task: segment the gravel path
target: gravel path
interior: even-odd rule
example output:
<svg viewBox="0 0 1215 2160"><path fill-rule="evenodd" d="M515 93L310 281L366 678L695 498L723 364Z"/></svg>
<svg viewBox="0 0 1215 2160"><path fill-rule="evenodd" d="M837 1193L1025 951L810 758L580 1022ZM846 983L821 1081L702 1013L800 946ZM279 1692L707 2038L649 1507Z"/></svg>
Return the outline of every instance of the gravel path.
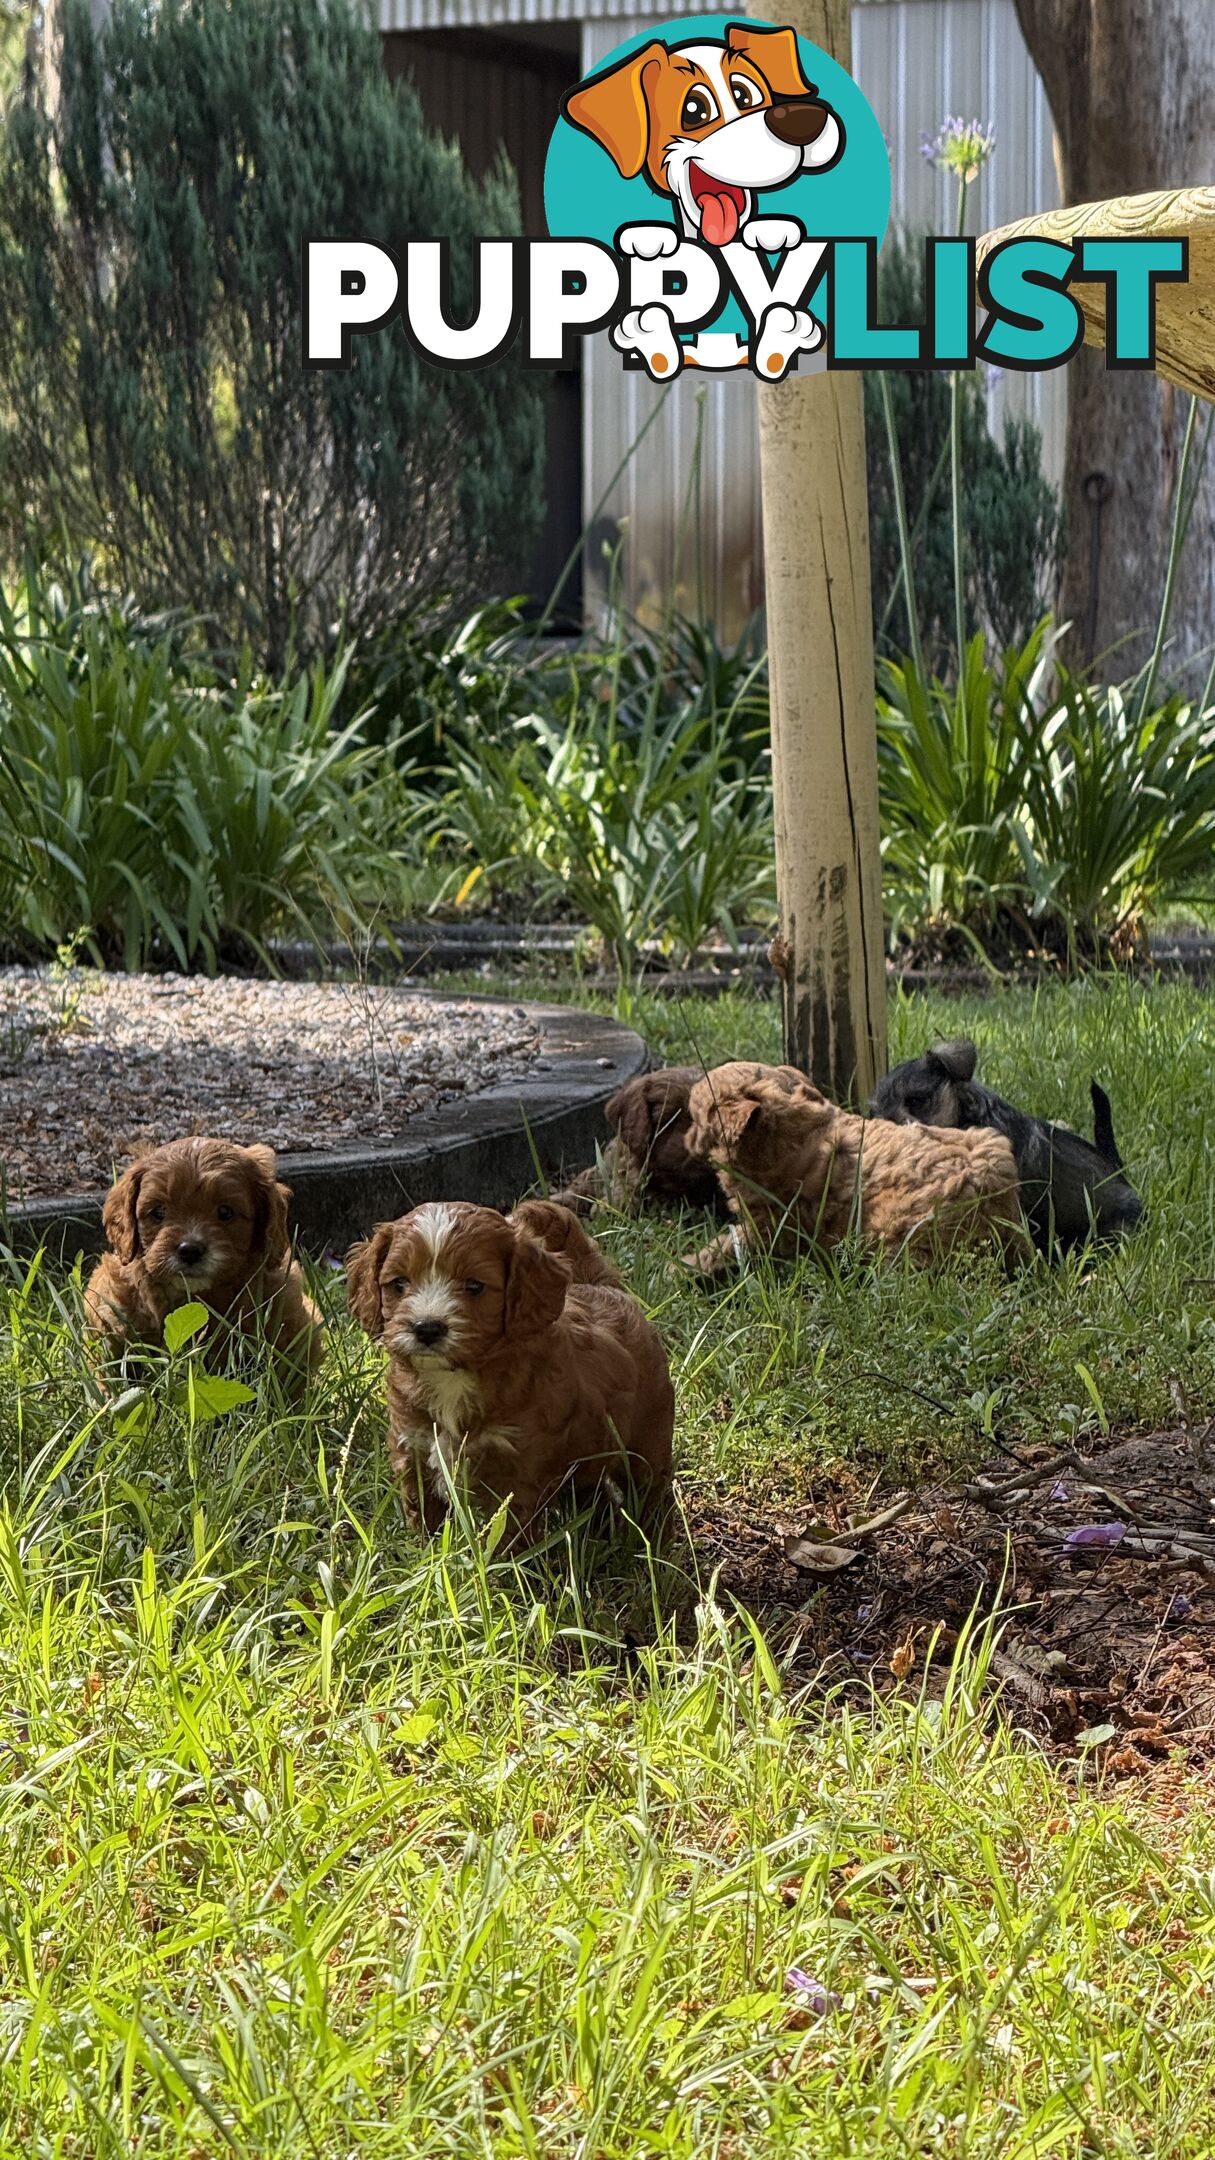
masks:
<svg viewBox="0 0 1215 2160"><path fill-rule="evenodd" d="M415 992L359 986L154 976L0 969L0 1174L11 1202L106 1188L116 1166L147 1147L193 1132L268 1143L281 1152L318 1150L395 1137L420 1113L526 1073L538 1059L539 1030L521 1008L488 1009L469 1001L434 1002Z"/></svg>

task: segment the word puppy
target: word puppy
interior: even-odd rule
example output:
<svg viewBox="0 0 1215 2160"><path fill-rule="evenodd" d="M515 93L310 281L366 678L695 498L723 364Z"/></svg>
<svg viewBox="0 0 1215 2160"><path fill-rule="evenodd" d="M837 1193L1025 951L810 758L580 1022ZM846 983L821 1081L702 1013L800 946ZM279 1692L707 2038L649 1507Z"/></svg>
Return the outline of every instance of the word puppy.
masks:
<svg viewBox="0 0 1215 2160"><path fill-rule="evenodd" d="M100 1260L85 1289L87 1324L113 1358L131 1344L162 1344L165 1316L176 1307L196 1298L209 1307L214 1318L211 1335L217 1347L236 1335L262 1334L280 1358L288 1379L298 1387L323 1356L324 1338L319 1313L305 1293L299 1266L292 1259L288 1227L289 1188L277 1179L275 1153L266 1145L244 1147L211 1138L187 1138L164 1145L136 1160L108 1192L101 1215L110 1251Z"/></svg>
<svg viewBox="0 0 1215 2160"><path fill-rule="evenodd" d="M1022 1111L975 1080L977 1048L968 1038L937 1044L922 1057L901 1063L879 1083L870 1106L874 1118L969 1130L987 1127L1006 1136L1016 1157L1027 1221L1036 1246L1049 1257L1057 1244L1065 1249L1082 1244L1092 1235L1109 1240L1133 1231L1142 1218L1142 1201L1122 1172L1108 1097L1095 1081L1090 1083L1097 1146L1092 1146L1064 1125L1053 1124Z"/></svg>
<svg viewBox="0 0 1215 2160"><path fill-rule="evenodd" d="M389 1447L410 1519L434 1531L447 1511L451 1482L464 1478L471 1499L495 1507L508 1500L515 1538L527 1532L546 1505L563 1489L582 1495L602 1488L619 1500L625 1480L657 1496L670 1484L674 1393L661 1341L639 1307L622 1289L603 1282L572 1281L570 1267L518 1221L473 1204L429 1204L385 1225L351 1251L347 1265L350 1311L371 1337L382 1339L388 1352Z"/></svg>
<svg viewBox="0 0 1215 2160"><path fill-rule="evenodd" d="M864 1119L836 1106L794 1068L731 1063L713 1070L692 1089L692 1145L715 1162L737 1226L686 1263L700 1273L718 1273L745 1247L760 1244L791 1253L802 1239L829 1251L853 1231L886 1256L906 1250L922 1262L959 1246L990 1243L1010 1251L1024 1240L1015 1160L1007 1139L988 1131L947 1132Z"/></svg>
<svg viewBox="0 0 1215 2160"><path fill-rule="evenodd" d="M604 1115L615 1136L603 1153L602 1166L582 1172L557 1199L581 1213L599 1196L625 1212L635 1212L643 1205L660 1208L684 1204L723 1210L722 1194L712 1165L690 1152L688 1142L691 1120L688 1101L699 1074L689 1067L669 1067L642 1074L625 1084L607 1102Z"/></svg>

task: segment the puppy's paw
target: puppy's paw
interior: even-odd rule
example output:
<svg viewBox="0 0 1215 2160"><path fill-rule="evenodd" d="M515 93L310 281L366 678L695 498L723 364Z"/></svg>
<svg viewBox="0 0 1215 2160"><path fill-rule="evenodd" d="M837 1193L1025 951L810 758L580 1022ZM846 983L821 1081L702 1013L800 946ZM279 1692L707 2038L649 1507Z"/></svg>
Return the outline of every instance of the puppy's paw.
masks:
<svg viewBox="0 0 1215 2160"><path fill-rule="evenodd" d="M617 237L617 247L622 254L646 260L654 260L674 253L679 246L680 236L674 225L652 223L622 228Z"/></svg>
<svg viewBox="0 0 1215 2160"><path fill-rule="evenodd" d="M669 381L682 369L683 354L669 311L656 302L642 308L628 311L611 332L611 340L618 350L638 356L655 381Z"/></svg>
<svg viewBox="0 0 1215 2160"><path fill-rule="evenodd" d="M814 352L821 344L824 336L822 325L805 309L793 309L782 303L774 303L763 315L756 344L754 366L763 379L774 382L784 378L801 352Z"/></svg>
<svg viewBox="0 0 1215 2160"><path fill-rule="evenodd" d="M745 1249L737 1227L733 1226L706 1246L683 1254L676 1269L672 1271L678 1278L685 1279L690 1276L701 1281L715 1281L736 1274L745 1262Z"/></svg>
<svg viewBox="0 0 1215 2160"><path fill-rule="evenodd" d="M784 217L756 218L743 226L739 236L744 245L756 252L781 253L798 246L805 238L805 228L798 219Z"/></svg>

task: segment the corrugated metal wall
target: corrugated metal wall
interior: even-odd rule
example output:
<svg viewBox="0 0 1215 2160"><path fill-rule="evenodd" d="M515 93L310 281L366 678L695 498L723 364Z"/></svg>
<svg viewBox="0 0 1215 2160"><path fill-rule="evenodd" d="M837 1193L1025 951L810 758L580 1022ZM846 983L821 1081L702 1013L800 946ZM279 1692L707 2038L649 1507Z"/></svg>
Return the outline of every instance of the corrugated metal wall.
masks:
<svg viewBox="0 0 1215 2160"><path fill-rule="evenodd" d="M925 162L919 144L949 114L995 122L996 154L970 195L967 228L977 234L1059 203L1053 125L1045 93L1024 44L1012 0L889 0L889 4L853 6L853 72L882 124L891 152L894 216L911 231L952 232L956 213L955 182ZM1005 414L1030 416L1042 431L1047 468L1056 479L1062 471L1066 399L1066 371L997 377L985 370L989 419L998 432Z"/></svg>
<svg viewBox="0 0 1215 2160"><path fill-rule="evenodd" d="M586 349L584 379L584 515L593 522L586 566L587 595L603 595L605 550L622 541L623 599L644 616L660 610L673 582L682 605L705 606L728 636L763 598L755 389L746 377L709 382L685 375L667 390L624 368L605 338ZM953 184L923 161L919 143L950 113L995 122L997 154L972 193L970 224L975 232L1054 205L1058 199L1049 108L1016 21L1014 0L864 0L853 8L853 70L891 144L895 218L910 230L944 232L954 227ZM699 11L705 0L379 0L384 31L579 21L582 74L649 19ZM1061 470L1066 391L1064 370L1044 375L986 378L989 418L998 429L1005 413L1028 413L1042 430L1048 471ZM653 422L619 480L612 477L648 421Z"/></svg>
<svg viewBox="0 0 1215 2160"><path fill-rule="evenodd" d="M756 390L745 377L709 383L686 374L665 390L623 367L606 340L593 340L585 356L585 514L599 513L599 547L587 562L587 597L602 597L602 543L623 523L623 599L644 617L660 613L673 582L680 606L696 608L699 592L724 635L731 636L763 597ZM970 225L977 232L1058 202L1050 109L1017 25L1013 0L884 0L853 8L853 73L871 103L892 147L894 216L911 231L952 231L957 211L949 180L923 160L919 143L949 113L995 121L997 153L972 193ZM1063 371L1041 376L1011 375L988 382L989 418L1001 427L1004 413L1029 413L1043 431L1048 470L1061 470L1066 389ZM583 29L583 74L645 20L589 20ZM693 474L698 435L701 446L699 505L679 546L680 518ZM658 405L662 408L622 478L608 490L614 469Z"/></svg>

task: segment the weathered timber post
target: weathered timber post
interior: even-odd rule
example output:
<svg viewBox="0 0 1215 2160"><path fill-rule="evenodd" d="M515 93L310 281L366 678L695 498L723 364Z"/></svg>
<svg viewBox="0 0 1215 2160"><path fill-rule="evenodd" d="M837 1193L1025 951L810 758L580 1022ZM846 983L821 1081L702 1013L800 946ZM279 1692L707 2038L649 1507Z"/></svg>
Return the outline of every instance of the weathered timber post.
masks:
<svg viewBox="0 0 1215 2160"><path fill-rule="evenodd" d="M777 876L782 943L785 1057L836 1099L864 1102L886 1063L886 996L882 919L873 652L862 381L858 373L814 371L758 388L766 600L770 663ZM851 51L848 0L789 0L778 19L849 67Z"/></svg>

